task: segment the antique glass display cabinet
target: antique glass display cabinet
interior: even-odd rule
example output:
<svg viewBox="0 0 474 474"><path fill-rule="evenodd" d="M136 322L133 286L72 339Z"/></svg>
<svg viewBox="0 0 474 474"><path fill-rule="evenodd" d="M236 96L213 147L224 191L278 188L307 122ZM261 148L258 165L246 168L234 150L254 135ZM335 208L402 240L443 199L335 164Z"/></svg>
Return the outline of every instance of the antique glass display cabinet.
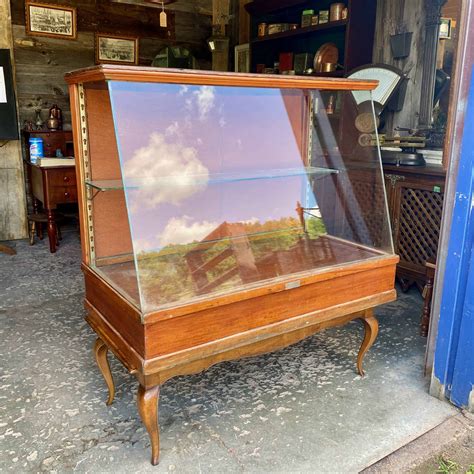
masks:
<svg viewBox="0 0 474 474"><path fill-rule="evenodd" d="M377 82L309 77L255 75L109 66L101 66L72 72L66 76L70 88L81 221L81 234L86 293L87 321L98 336L94 354L109 389L108 404L114 398L114 385L107 359L109 349L139 381L138 409L151 440L153 465L159 458L158 406L159 386L171 377L199 372L218 362L268 352L290 345L323 329L361 318L366 331L357 359L358 372L363 374L362 359L377 336L378 326L372 308L395 299L394 278L398 257L394 255L371 94Z"/></svg>

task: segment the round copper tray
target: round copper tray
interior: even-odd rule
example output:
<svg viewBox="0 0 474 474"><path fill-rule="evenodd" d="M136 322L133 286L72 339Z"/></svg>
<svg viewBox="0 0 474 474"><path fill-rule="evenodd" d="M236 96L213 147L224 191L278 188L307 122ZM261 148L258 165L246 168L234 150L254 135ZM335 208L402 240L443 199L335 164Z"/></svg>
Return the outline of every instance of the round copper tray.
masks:
<svg viewBox="0 0 474 474"><path fill-rule="evenodd" d="M314 68L315 72L322 72L322 67L323 63L331 63L338 64L339 55L337 46L333 43L324 43L318 50L315 56L314 61Z"/></svg>

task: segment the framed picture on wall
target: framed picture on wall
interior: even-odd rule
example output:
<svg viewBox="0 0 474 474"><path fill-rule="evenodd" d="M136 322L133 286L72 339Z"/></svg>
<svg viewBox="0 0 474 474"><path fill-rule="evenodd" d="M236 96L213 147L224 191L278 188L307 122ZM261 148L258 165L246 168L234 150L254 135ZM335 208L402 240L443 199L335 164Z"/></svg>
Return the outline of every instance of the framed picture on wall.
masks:
<svg viewBox="0 0 474 474"><path fill-rule="evenodd" d="M26 33L30 35L52 37L64 39L77 39L77 16L75 7L66 6L43 3L31 2L27 1L25 4L26 16Z"/></svg>
<svg viewBox="0 0 474 474"><path fill-rule="evenodd" d="M250 72L250 43L235 46L235 72L247 73Z"/></svg>
<svg viewBox="0 0 474 474"><path fill-rule="evenodd" d="M113 35L105 33L96 33L95 51L96 61L97 64L106 63L113 64L134 65L138 65L138 38L125 36Z"/></svg>

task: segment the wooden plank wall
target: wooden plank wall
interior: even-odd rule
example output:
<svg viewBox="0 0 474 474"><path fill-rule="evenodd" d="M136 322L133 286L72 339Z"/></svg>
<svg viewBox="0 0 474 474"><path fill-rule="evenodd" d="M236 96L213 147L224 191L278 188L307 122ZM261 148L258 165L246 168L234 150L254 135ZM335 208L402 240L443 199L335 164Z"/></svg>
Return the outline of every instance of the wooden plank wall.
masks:
<svg viewBox="0 0 474 474"><path fill-rule="evenodd" d="M24 238L27 236L26 227L26 202L24 186L23 166L22 162L20 142L15 140L4 142L0 140L0 241ZM10 17L10 9L9 0L0 0L0 48L13 50Z"/></svg>
<svg viewBox="0 0 474 474"><path fill-rule="evenodd" d="M69 100L63 74L70 70L94 65L94 39L96 31L136 36L140 37L140 46L139 61L141 65L150 65L154 57L164 45L175 44L188 47L198 59L200 68L210 69L210 57L205 40L211 35L212 0L180 0L176 4L176 11L171 11L172 5L167 9L170 24L169 33L159 26L159 9L112 2L105 0L48 0L48 3L57 3L77 6L78 20L78 39L75 41L25 35L25 10L24 0L11 0L16 75L20 122L35 119L35 109L41 108L43 121L47 118L48 109L55 103L63 110L65 123L70 123Z"/></svg>
<svg viewBox="0 0 474 474"><path fill-rule="evenodd" d="M377 7L376 30L374 43L373 62L393 65L408 74L410 80L408 85L404 108L401 112L387 114L386 130L390 133L396 126L416 128L418 124L419 110L422 91L421 86L423 72L422 59L425 30L424 0L378 0ZM410 56L404 59L393 59L390 44L390 34L397 34L400 30L413 33L411 52Z"/></svg>

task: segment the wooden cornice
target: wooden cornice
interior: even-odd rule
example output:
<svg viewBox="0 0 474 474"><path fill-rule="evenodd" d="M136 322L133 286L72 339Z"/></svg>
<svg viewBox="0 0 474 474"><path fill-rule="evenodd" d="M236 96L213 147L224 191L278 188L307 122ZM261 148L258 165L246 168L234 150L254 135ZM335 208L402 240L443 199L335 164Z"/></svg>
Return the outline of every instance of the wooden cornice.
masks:
<svg viewBox="0 0 474 474"><path fill-rule="evenodd" d="M235 73L193 70L165 69L160 68L101 65L70 72L65 75L66 82L70 84L103 81L109 80L118 81L164 83L191 85L200 85L267 88L292 89L352 90L374 90L377 86L379 81L369 80L356 80L340 78L327 78L315 76L296 76Z"/></svg>

